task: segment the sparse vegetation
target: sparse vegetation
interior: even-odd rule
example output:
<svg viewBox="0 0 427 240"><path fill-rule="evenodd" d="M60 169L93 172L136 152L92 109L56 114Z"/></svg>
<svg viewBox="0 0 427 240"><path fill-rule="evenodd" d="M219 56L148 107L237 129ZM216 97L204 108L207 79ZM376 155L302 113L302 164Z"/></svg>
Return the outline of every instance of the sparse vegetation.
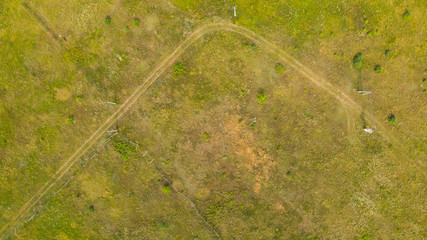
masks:
<svg viewBox="0 0 427 240"><path fill-rule="evenodd" d="M383 71L382 67L380 65L376 65L374 69L374 71L378 74L382 73Z"/></svg>
<svg viewBox="0 0 427 240"><path fill-rule="evenodd" d="M284 66L280 63L276 63L275 67L275 71L279 74L281 74L285 73L286 70Z"/></svg>
<svg viewBox="0 0 427 240"><path fill-rule="evenodd" d="M129 142L120 141L115 143L114 144L114 151L118 153L124 160L129 160L135 153L135 147L130 144Z"/></svg>

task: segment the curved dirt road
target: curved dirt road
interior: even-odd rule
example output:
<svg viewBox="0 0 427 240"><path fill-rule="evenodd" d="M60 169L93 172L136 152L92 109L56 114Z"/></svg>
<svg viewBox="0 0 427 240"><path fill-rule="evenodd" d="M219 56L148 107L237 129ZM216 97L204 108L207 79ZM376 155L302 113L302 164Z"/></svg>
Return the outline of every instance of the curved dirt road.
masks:
<svg viewBox="0 0 427 240"><path fill-rule="evenodd" d="M3 238L9 234L21 221L26 215L42 198L51 189L60 181L69 170L83 155L86 151L90 149L103 134L120 118L132 107L137 100L181 55L194 42L206 34L217 31L227 31L236 33L262 45L264 48L280 58L285 63L289 65L311 81L317 86L323 89L336 98L354 112L362 112L362 107L346 94L334 86L325 79L317 75L308 68L300 63L294 58L266 39L245 28L229 23L213 23L204 25L200 27L186 37L170 54L166 56L148 76L144 81L132 94L106 121L102 123L100 127L62 164L56 172L21 208L12 219L11 221L1 228L0 235ZM380 122L367 113L365 113L367 118L374 123L374 124L389 141L398 148L399 144L387 131Z"/></svg>

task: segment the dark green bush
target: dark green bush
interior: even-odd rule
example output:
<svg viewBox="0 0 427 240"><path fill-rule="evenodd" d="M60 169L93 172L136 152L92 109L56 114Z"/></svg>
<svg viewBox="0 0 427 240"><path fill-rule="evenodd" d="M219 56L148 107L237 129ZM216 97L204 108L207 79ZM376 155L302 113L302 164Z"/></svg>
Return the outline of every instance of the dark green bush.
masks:
<svg viewBox="0 0 427 240"><path fill-rule="evenodd" d="M408 12L410 11L406 9L404 13L402 14L402 18L405 20L410 20L412 16L411 12Z"/></svg>
<svg viewBox="0 0 427 240"><path fill-rule="evenodd" d="M110 16L107 16L104 20L104 24L108 26L112 25L111 24L111 20L112 20Z"/></svg>
<svg viewBox="0 0 427 240"><path fill-rule="evenodd" d="M393 113L391 113L387 118L387 120L390 124L395 125L397 124L397 119Z"/></svg>
<svg viewBox="0 0 427 240"><path fill-rule="evenodd" d="M138 18L134 18L132 23L133 23L134 26L139 26L140 24L140 19Z"/></svg>
<svg viewBox="0 0 427 240"><path fill-rule="evenodd" d="M374 69L377 74L379 74L383 72L383 70L381 66L380 65L376 65Z"/></svg>
<svg viewBox="0 0 427 240"><path fill-rule="evenodd" d="M392 55L392 51L390 50L386 50L385 52L385 56L390 57Z"/></svg>
<svg viewBox="0 0 427 240"><path fill-rule="evenodd" d="M94 212L94 205L90 205L89 208L88 208L90 212Z"/></svg>
<svg viewBox="0 0 427 240"><path fill-rule="evenodd" d="M362 53L359 53L355 55L353 59L353 65L355 69L360 69L363 65L362 60L363 62L364 56Z"/></svg>

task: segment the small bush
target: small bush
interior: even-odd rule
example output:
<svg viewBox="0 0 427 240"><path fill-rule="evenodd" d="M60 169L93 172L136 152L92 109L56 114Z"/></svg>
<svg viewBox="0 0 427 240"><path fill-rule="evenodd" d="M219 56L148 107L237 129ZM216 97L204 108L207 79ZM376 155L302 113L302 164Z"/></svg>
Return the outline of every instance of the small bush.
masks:
<svg viewBox="0 0 427 240"><path fill-rule="evenodd" d="M132 22L134 26L139 26L140 24L140 19L138 18L134 18Z"/></svg>
<svg viewBox="0 0 427 240"><path fill-rule="evenodd" d="M362 60L363 62L364 56L362 53L359 53L355 55L353 59L353 65L355 69L360 69L363 65Z"/></svg>
<svg viewBox="0 0 427 240"><path fill-rule="evenodd" d="M73 124L74 122L74 116L69 116L67 119L67 123L69 124Z"/></svg>
<svg viewBox="0 0 427 240"><path fill-rule="evenodd" d="M171 192L171 188L168 184L168 186L164 186L162 189L162 192L166 195L170 194Z"/></svg>
<svg viewBox="0 0 427 240"><path fill-rule="evenodd" d="M114 151L118 153L124 160L128 160L131 156L135 154L135 148L127 142L125 142L119 141L121 142L116 142L114 145Z"/></svg>
<svg viewBox="0 0 427 240"><path fill-rule="evenodd" d="M385 56L388 57L390 57L392 55L392 51L390 50L386 50L385 52Z"/></svg>
<svg viewBox="0 0 427 240"><path fill-rule="evenodd" d="M379 74L383 72L383 70L381 66L380 65L376 65L374 69L377 74Z"/></svg>
<svg viewBox="0 0 427 240"><path fill-rule="evenodd" d="M266 101L266 97L264 93L259 93L257 96L257 101L260 103L264 103Z"/></svg>
<svg viewBox="0 0 427 240"><path fill-rule="evenodd" d="M173 74L176 76L182 75L182 74L186 73L186 67L183 62L179 62L175 64L173 68Z"/></svg>
<svg viewBox="0 0 427 240"><path fill-rule="evenodd" d="M162 221L160 221L159 224L160 228L164 230L168 229L169 227L167 223Z"/></svg>
<svg viewBox="0 0 427 240"><path fill-rule="evenodd" d="M110 16L107 16L104 20L104 24L108 26L112 25L111 24L111 20L112 20Z"/></svg>
<svg viewBox="0 0 427 240"><path fill-rule="evenodd" d="M390 124L395 125L397 124L397 119L393 113L391 113L387 118L387 120Z"/></svg>
<svg viewBox="0 0 427 240"><path fill-rule="evenodd" d="M91 212L94 212L94 205L90 205L88 209L90 213Z"/></svg>
<svg viewBox="0 0 427 240"><path fill-rule="evenodd" d="M285 72L286 71L284 66L282 64L278 63L275 65L275 71L279 74L281 74Z"/></svg>
<svg viewBox="0 0 427 240"><path fill-rule="evenodd" d="M411 12L406 9L404 13L402 14L402 18L405 20L410 20L412 16Z"/></svg>
<svg viewBox="0 0 427 240"><path fill-rule="evenodd" d="M203 138L206 142L207 141L211 138L210 134L209 134L205 132L204 134L203 132Z"/></svg>

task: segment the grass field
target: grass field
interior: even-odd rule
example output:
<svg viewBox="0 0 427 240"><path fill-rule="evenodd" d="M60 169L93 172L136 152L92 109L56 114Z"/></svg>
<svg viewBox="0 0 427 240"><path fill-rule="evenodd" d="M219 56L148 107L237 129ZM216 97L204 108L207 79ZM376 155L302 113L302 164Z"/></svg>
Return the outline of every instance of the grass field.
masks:
<svg viewBox="0 0 427 240"><path fill-rule="evenodd" d="M426 239L426 147L427 141L426 106L427 72L426 29L423 14L427 7L419 1L231 1L140 1L136 0L68 1L38 1L0 2L0 207L1 238L9 239L245 239ZM93 144L35 204L21 213L22 208L52 177L107 118L117 111L163 59L167 58L180 42L202 26L215 22L233 23L263 37L316 74L316 78L302 74L300 66L288 64L277 50L238 31L200 32L200 38L192 42L121 118L115 119L111 129L118 130L100 135ZM339 91L327 91L312 81L326 81ZM378 129L372 135L362 131L365 127ZM374 90L371 95L359 95L359 90ZM237 16L233 17L232 6L236 6ZM339 94L349 97L354 105Z"/></svg>

